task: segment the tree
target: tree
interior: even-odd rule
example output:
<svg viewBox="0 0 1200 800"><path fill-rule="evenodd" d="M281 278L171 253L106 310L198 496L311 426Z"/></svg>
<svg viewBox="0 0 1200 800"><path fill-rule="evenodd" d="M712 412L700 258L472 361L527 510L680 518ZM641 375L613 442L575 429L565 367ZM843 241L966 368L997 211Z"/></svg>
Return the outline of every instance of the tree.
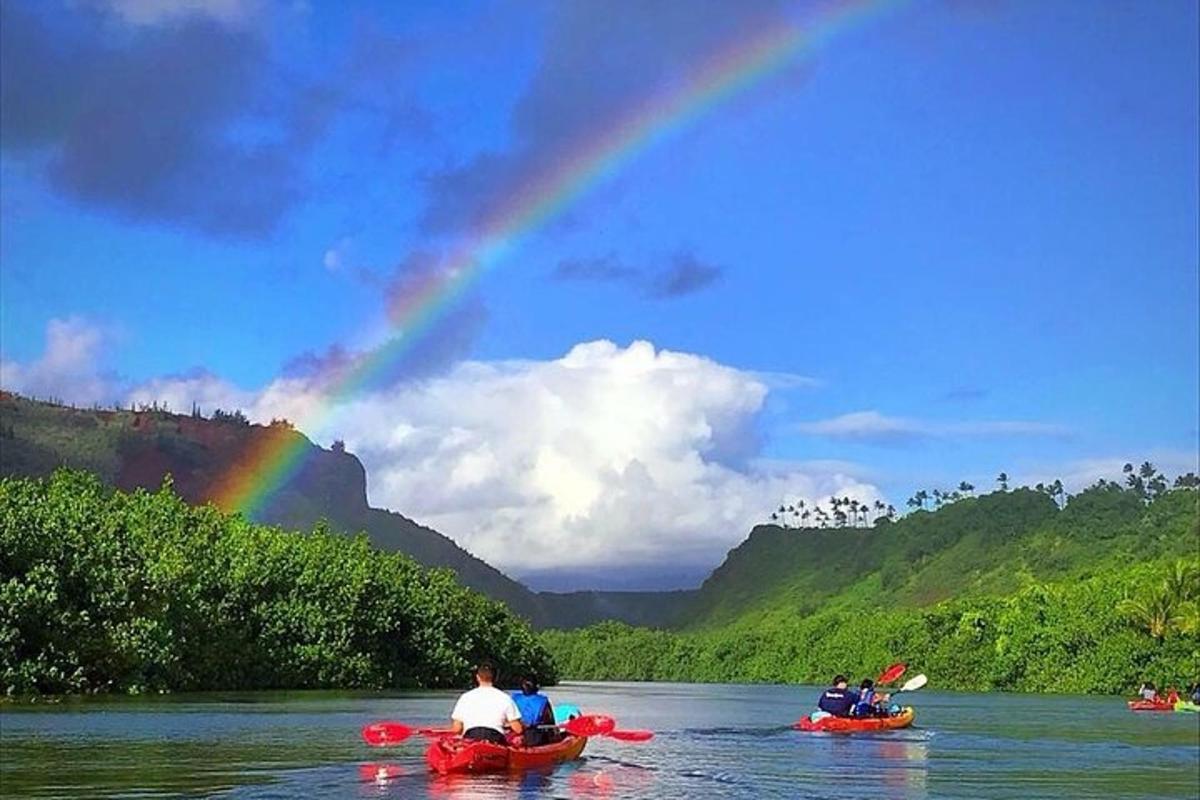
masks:
<svg viewBox="0 0 1200 800"><path fill-rule="evenodd" d="M1186 474L1177 476L1174 482L1174 488L1184 488L1184 489L1200 487L1200 477L1192 472Z"/></svg>
<svg viewBox="0 0 1200 800"><path fill-rule="evenodd" d="M974 490L974 486L965 480L959 483L958 489L965 494L971 494Z"/></svg>
<svg viewBox="0 0 1200 800"><path fill-rule="evenodd" d="M1001 491L1008 491L1009 485L1009 477L1006 472L1000 472L996 479Z"/></svg>

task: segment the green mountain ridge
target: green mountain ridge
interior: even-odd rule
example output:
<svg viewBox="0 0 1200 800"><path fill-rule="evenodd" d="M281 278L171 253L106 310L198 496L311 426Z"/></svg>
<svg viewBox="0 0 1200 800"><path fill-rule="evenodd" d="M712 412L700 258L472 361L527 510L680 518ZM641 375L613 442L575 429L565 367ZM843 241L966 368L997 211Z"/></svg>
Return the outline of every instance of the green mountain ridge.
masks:
<svg viewBox="0 0 1200 800"><path fill-rule="evenodd" d="M1143 491L1102 483L1073 497L1061 509L1049 494L1024 488L962 499L934 511L917 511L894 522L883 520L874 528L793 529L759 525L693 596L675 631L608 623L570 632L548 631L542 635L566 679L600 679L805 682L827 680L835 671L867 676L893 660L907 660L946 688L1121 692L1143 677L1180 684L1196 680L1200 665L1200 521L1195 488L1165 490L1149 501ZM1162 636L1149 633L1156 616L1163 620Z"/></svg>
<svg viewBox="0 0 1200 800"><path fill-rule="evenodd" d="M451 568L465 585L504 603L536 627L573 628L611 617L639 624L664 624L673 618L687 594L622 592L536 593L465 550L446 536L393 511L369 507L366 492L366 472L358 458L340 448L322 449L286 424L256 425L235 414L217 414L217 420L160 410L80 409L39 401L0 391L0 476L45 477L61 466L89 471L105 483L122 490L157 489L169 473L175 491L190 504L201 504L213 498L217 485L272 436L303 448L302 467L253 514L253 521L303 531L325 519L334 530L349 534L365 531L373 545L385 551L405 553L424 566Z"/></svg>

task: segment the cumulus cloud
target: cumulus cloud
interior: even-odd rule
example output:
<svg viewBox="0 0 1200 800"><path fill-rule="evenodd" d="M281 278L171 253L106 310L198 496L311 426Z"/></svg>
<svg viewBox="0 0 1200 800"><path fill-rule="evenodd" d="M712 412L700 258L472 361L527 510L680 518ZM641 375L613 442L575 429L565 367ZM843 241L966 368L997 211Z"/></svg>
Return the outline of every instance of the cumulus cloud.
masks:
<svg viewBox="0 0 1200 800"><path fill-rule="evenodd" d="M1070 435L1070 429L1060 425L1033 421L1009 420L940 422L890 416L871 410L849 413L827 419L797 424L794 429L801 433L830 438L888 445L905 444L934 438L1007 437L1048 437L1063 438Z"/></svg>
<svg viewBox="0 0 1200 800"><path fill-rule="evenodd" d="M78 316L51 320L47 324L44 350L41 356L28 364L0 358L0 386L8 390L39 398L54 398L81 404L104 403L112 401L120 391L121 383L117 377L103 369L105 350L114 338L110 329Z"/></svg>
<svg viewBox="0 0 1200 800"><path fill-rule="evenodd" d="M681 250L670 257L666 265L656 268L637 267L624 262L612 253L596 258L574 258L561 260L551 274L552 278L559 281L605 283L626 285L653 299L672 299L695 293L715 283L723 273L722 267L702 260L691 251Z"/></svg>
<svg viewBox="0 0 1200 800"><path fill-rule="evenodd" d="M189 408L191 392L202 392L206 403L235 404L259 422L284 415L325 443L340 437L367 465L371 502L406 514L445 533L476 554L517 577L531 576L542 585L562 585L554 575L592 574L596 585L610 584L623 574L652 575L652 568L671 563L674 574L701 577L779 502L816 501L837 493L868 501L879 496L877 490L841 464L757 463L755 423L769 388L753 374L695 355L658 350L645 341L622 347L603 340L578 345L561 358L545 361L462 362L444 374L361 394L329 409L320 382L308 376L283 377L252 397L206 374L144 388L146 397L170 398L173 407Z"/></svg>

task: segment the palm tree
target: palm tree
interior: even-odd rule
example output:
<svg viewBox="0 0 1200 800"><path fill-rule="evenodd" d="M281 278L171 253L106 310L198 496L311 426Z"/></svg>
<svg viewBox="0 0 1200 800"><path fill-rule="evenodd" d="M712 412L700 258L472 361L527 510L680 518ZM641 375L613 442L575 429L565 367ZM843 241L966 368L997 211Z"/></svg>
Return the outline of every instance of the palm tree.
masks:
<svg viewBox="0 0 1200 800"><path fill-rule="evenodd" d="M1009 478L1006 472L1000 472L997 478L998 483L1001 491L1008 491L1009 486L1008 485Z"/></svg>
<svg viewBox="0 0 1200 800"><path fill-rule="evenodd" d="M925 502L929 499L929 495L927 491L922 489L916 493L915 497L917 500L920 508L924 509Z"/></svg>
<svg viewBox="0 0 1200 800"><path fill-rule="evenodd" d="M772 512L770 516L770 518L773 522L777 522L778 520L778 515L776 512Z"/></svg>
<svg viewBox="0 0 1200 800"><path fill-rule="evenodd" d="M809 510L805 510L801 515L801 517L804 527L807 527L807 522L810 518L811 514Z"/></svg>
<svg viewBox="0 0 1200 800"><path fill-rule="evenodd" d="M958 489L965 494L969 494L972 493L975 487L965 480L959 483Z"/></svg>
<svg viewBox="0 0 1200 800"><path fill-rule="evenodd" d="M886 516L890 519L894 519L896 515L896 510L894 506L889 504L887 507Z"/></svg>
<svg viewBox="0 0 1200 800"><path fill-rule="evenodd" d="M944 501L943 495L941 491L937 489L933 489L933 495L935 507L940 508Z"/></svg>
<svg viewBox="0 0 1200 800"><path fill-rule="evenodd" d="M857 527L858 523L860 503L855 499L851 499L847 502L852 514L853 525Z"/></svg>
<svg viewBox="0 0 1200 800"><path fill-rule="evenodd" d="M1172 628L1179 626L1185 621L1179 613L1178 605L1173 597L1166 591L1165 587L1161 587L1148 596L1138 599L1126 596L1118 605L1118 610L1130 618L1133 623L1143 628L1155 639L1161 641L1171 632Z"/></svg>

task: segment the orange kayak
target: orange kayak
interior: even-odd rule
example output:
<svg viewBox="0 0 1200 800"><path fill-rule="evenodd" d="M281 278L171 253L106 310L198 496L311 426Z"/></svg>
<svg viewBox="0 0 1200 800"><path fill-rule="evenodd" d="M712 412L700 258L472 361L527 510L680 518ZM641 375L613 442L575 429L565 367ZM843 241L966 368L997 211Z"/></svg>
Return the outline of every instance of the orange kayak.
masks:
<svg viewBox="0 0 1200 800"><path fill-rule="evenodd" d="M1127 704L1130 710L1135 711L1166 712L1172 712L1176 709L1174 701L1158 700L1160 701L1152 701L1141 699L1139 700L1130 700Z"/></svg>
<svg viewBox="0 0 1200 800"><path fill-rule="evenodd" d="M842 717L826 716L814 722L807 716L803 717L792 726L798 729L809 732L845 733L884 731L905 728L912 724L915 714L913 707L905 707L898 715L884 717Z"/></svg>
<svg viewBox="0 0 1200 800"><path fill-rule="evenodd" d="M512 747L481 741L474 741L451 737L440 739L431 744L426 752L426 761L430 769L441 774L462 773L488 773L526 770L549 766L578 758L584 749L587 738L568 735L560 742L534 747Z"/></svg>

